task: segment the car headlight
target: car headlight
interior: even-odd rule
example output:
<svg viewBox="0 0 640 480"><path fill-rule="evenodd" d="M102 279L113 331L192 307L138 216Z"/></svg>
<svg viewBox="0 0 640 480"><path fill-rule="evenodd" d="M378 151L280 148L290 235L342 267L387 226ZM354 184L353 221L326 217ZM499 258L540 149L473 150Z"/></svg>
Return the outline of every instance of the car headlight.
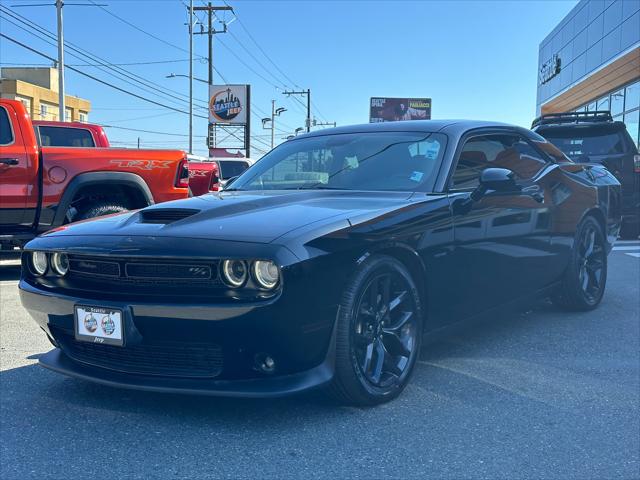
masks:
<svg viewBox="0 0 640 480"><path fill-rule="evenodd" d="M41 276L45 274L47 270L48 265L48 261L47 254L41 251L35 251L31 253L31 264L33 271L36 275Z"/></svg>
<svg viewBox="0 0 640 480"><path fill-rule="evenodd" d="M51 257L51 264L53 271L63 277L68 271L69 267L69 263L67 255L63 253L54 253Z"/></svg>
<svg viewBox="0 0 640 480"><path fill-rule="evenodd" d="M280 278L280 273L278 267L273 261L263 260L258 260L253 263L252 269L253 271L253 277L260 287L266 289L272 289L276 287Z"/></svg>
<svg viewBox="0 0 640 480"><path fill-rule="evenodd" d="M247 262L240 260L224 260L221 268L223 279L229 286L237 288L244 285L248 277L248 271Z"/></svg>

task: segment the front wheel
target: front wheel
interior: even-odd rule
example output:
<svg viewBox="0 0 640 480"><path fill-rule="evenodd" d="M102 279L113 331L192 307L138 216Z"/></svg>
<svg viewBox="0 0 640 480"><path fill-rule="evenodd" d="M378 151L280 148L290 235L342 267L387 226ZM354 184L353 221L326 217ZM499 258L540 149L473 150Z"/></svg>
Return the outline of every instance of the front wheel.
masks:
<svg viewBox="0 0 640 480"><path fill-rule="evenodd" d="M556 305L568 310L584 311L596 308L602 299L605 289L607 277L607 254L604 234L600 225L593 217L588 216L578 226L570 261L559 288L551 298Z"/></svg>
<svg viewBox="0 0 640 480"><path fill-rule="evenodd" d="M384 255L373 255L360 265L349 281L339 308L336 329L336 372L329 391L342 403L363 406L374 405L388 401L398 396L408 383L420 350L423 324L420 297L414 281L405 266L395 258Z"/></svg>

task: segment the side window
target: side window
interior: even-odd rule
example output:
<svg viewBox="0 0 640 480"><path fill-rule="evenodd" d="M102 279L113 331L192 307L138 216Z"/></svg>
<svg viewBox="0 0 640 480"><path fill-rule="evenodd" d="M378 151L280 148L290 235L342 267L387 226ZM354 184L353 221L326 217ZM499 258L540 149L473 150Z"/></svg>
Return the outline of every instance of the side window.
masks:
<svg viewBox="0 0 640 480"><path fill-rule="evenodd" d="M95 147L95 143L90 131L82 128L56 127L48 126L39 126L39 132L42 146L71 147Z"/></svg>
<svg viewBox="0 0 640 480"><path fill-rule="evenodd" d="M0 145L7 145L12 143L14 139L11 125L9 117L6 109L2 107L0 110Z"/></svg>
<svg viewBox="0 0 640 480"><path fill-rule="evenodd" d="M529 179L533 177L544 167L547 162L538 151L537 151L526 141L523 138L519 138L516 144L514 143L513 147L517 153L514 162L510 165L512 166L498 165L503 168L509 168L515 172L517 176L523 179Z"/></svg>
<svg viewBox="0 0 640 480"><path fill-rule="evenodd" d="M480 174L483 169L494 167L511 169L519 179L531 179L547 163L544 159L531 145L518 135L487 135L470 138L464 145L452 178L452 189L468 189L478 187Z"/></svg>

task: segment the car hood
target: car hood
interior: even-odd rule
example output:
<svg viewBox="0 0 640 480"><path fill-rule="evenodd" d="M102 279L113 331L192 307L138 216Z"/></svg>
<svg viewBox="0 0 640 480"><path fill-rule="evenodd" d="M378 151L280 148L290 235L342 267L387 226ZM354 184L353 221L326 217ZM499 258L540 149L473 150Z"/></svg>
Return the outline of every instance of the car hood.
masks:
<svg viewBox="0 0 640 480"><path fill-rule="evenodd" d="M328 221L333 222L355 218L359 222L405 206L410 202L411 192L362 192L315 190L311 191L245 192L224 192L154 205L138 211L109 216L73 224L51 231L48 235L91 235L144 236L198 238L247 242L270 243L284 235L315 223L321 225Z"/></svg>

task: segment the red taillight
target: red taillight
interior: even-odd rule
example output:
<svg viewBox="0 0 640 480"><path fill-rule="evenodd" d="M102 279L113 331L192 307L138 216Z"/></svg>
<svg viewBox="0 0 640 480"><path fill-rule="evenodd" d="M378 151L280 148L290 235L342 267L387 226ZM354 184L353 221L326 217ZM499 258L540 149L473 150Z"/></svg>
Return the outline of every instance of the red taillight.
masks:
<svg viewBox="0 0 640 480"><path fill-rule="evenodd" d="M178 167L177 177L175 186L181 188L189 188L189 173L188 162L185 158L180 163Z"/></svg>
<svg viewBox="0 0 640 480"><path fill-rule="evenodd" d="M640 155L634 155L634 170L636 173L640 173Z"/></svg>
<svg viewBox="0 0 640 480"><path fill-rule="evenodd" d="M219 183L219 168L217 163L213 163L211 173L211 179L209 189L209 191L219 191L220 184Z"/></svg>

